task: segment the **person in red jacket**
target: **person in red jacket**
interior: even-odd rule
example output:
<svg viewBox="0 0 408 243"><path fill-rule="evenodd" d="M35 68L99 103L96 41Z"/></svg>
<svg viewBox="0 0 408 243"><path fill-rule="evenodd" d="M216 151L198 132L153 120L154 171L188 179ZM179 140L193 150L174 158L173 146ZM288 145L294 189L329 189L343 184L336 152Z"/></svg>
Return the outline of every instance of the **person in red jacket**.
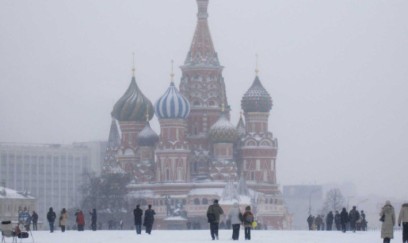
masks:
<svg viewBox="0 0 408 243"><path fill-rule="evenodd" d="M83 212L80 210L78 210L75 214L76 218L77 228L78 231L84 231L85 220Z"/></svg>

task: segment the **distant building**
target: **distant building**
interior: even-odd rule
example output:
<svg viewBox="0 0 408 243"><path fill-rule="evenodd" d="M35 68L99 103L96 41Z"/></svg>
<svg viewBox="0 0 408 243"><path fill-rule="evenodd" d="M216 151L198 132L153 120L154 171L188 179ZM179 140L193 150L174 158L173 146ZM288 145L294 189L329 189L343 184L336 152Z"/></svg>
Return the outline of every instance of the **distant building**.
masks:
<svg viewBox="0 0 408 243"><path fill-rule="evenodd" d="M30 213L36 209L36 199L25 192L18 192L9 188L1 187L0 190L0 221L9 220L13 222L18 222L18 218L19 212L26 208Z"/></svg>
<svg viewBox="0 0 408 243"><path fill-rule="evenodd" d="M289 211L292 215L292 229L298 230L301 229L307 229L308 227L306 220L310 213L314 216L320 213L323 203L323 187L320 185L292 185L288 186L283 186L283 196L287 207Z"/></svg>
<svg viewBox="0 0 408 243"><path fill-rule="evenodd" d="M63 208L78 207L81 199L80 187L82 184L85 173L94 173L100 170L100 161L104 161L101 155L101 151L105 151L106 143L93 142L91 143L79 143L71 145L49 144L29 144L7 143L0 143L0 182L2 182L8 187L18 191L27 192L37 198L37 208L34 209L39 213L40 220L44 220L49 207L53 207L57 211Z"/></svg>
<svg viewBox="0 0 408 243"><path fill-rule="evenodd" d="M164 94L153 104L142 92L137 84L134 74L126 92L114 105L112 113L112 121L105 163L103 168L105 173L113 173L124 172L133 175L134 181L129 187L129 199L131 207L139 203L143 205L152 204L156 211L157 228L171 228L175 225L186 225L186 221L198 227L208 227L205 210L217 198L226 212L234 202L240 203L241 209L250 204L261 228L278 229L289 228L289 219L276 178L276 160L278 148L278 141L269 130L268 123L270 112L272 108L272 98L263 86L257 72L252 83L248 82L248 91L242 96L241 105L243 113L235 126L230 121L230 110L221 66L209 30L207 8L210 0L197 0L198 8L197 23L192 42L184 63L181 67L182 75L178 91L173 80L173 73L167 90L163 90ZM160 135L153 131L149 123L155 113L160 123ZM244 82L247 80L236 80L236 82Z"/></svg>

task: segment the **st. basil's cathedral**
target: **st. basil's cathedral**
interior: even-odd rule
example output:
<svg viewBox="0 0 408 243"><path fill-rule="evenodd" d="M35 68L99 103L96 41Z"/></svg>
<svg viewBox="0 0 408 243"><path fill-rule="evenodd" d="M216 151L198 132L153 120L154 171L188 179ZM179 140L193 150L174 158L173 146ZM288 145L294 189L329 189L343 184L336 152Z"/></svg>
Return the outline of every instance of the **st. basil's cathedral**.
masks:
<svg viewBox="0 0 408 243"><path fill-rule="evenodd" d="M129 173L133 178L132 183L128 185L128 200L131 210L137 203L144 207L148 204L152 205L156 212L155 227L163 229L181 229L191 225L195 228L207 228L206 209L217 198L226 215L231 206L237 201L242 211L248 204L252 208L259 226L263 229L286 229L290 227L290 216L285 208L283 198L276 180L276 161L278 146L277 140L268 129L268 120L272 105L271 95L266 91L257 75L241 100L242 113L237 125L231 124L229 106L221 67L209 30L207 8L210 0L196 0L198 5L197 24L191 45L184 63L181 67L182 75L178 90L173 80L160 98L153 104L143 93L137 82L134 74L126 92L114 105L112 113L112 122L104 164L104 173ZM158 119L161 129L159 135L151 128L149 122L155 114Z"/></svg>

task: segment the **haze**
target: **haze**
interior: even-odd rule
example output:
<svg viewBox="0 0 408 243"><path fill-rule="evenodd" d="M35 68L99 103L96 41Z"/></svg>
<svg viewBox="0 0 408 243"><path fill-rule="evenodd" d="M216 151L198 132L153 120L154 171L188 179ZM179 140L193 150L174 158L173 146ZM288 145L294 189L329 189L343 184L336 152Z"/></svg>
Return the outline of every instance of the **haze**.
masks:
<svg viewBox="0 0 408 243"><path fill-rule="evenodd" d="M259 55L260 80L271 95L274 103L270 118L270 129L279 142L277 175L279 184L312 184L354 182L359 194L376 194L388 197L408 198L405 188L408 183L408 141L408 81L408 1L362 0L358 1L326 0L302 1L276 0L211 0L209 7L210 30L221 63L225 68L223 74L230 104L233 124L238 122L241 97L250 86L255 76L256 61L255 54ZM0 6L0 142L67 143L98 140L107 140L111 120L110 113L114 104L126 90L131 80L132 53L135 52L136 80L143 93L154 103L164 92L170 83L171 59L178 66L182 65L190 45L196 22L197 7L194 0L52 1L10 1L2 0ZM175 68L175 79L178 87L181 71ZM155 118L155 131L160 132Z"/></svg>

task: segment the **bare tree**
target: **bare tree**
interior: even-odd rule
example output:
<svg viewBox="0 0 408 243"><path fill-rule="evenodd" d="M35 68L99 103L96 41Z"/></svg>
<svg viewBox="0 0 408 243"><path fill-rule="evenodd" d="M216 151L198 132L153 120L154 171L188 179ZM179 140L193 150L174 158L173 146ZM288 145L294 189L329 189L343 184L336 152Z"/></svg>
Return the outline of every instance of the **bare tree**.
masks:
<svg viewBox="0 0 408 243"><path fill-rule="evenodd" d="M341 211L342 207L344 207L345 201L345 199L341 192L341 190L337 188L336 188L329 190L326 194L326 199L325 199L322 211L322 213L326 214L330 211Z"/></svg>

